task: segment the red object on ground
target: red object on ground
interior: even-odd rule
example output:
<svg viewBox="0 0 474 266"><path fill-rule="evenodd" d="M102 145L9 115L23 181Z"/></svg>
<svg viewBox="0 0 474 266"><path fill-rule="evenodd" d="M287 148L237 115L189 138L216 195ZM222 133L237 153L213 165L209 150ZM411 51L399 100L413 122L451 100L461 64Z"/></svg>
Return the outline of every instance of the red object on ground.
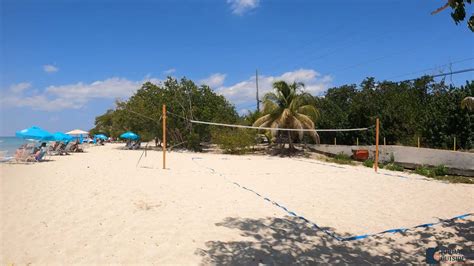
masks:
<svg viewBox="0 0 474 266"><path fill-rule="evenodd" d="M367 150L355 150L354 149L353 154L354 159L359 160L364 160L364 161L368 159L369 157L369 151Z"/></svg>

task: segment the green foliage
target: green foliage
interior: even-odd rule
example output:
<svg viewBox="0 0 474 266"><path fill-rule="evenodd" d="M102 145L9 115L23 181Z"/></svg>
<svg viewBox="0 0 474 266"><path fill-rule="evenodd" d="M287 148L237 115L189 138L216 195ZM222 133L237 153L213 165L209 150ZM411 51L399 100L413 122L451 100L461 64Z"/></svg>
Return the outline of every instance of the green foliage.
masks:
<svg viewBox="0 0 474 266"><path fill-rule="evenodd" d="M350 156L347 155L343 153L338 153L340 154L337 154L332 158L328 160L328 161L340 164L347 164L351 165L354 164Z"/></svg>
<svg viewBox="0 0 474 266"><path fill-rule="evenodd" d="M363 164L363 165L367 167L372 168L374 167L374 160L370 159L368 159L364 161ZM384 168L384 164L383 164L379 162L378 167L379 168L381 169Z"/></svg>
<svg viewBox="0 0 474 266"><path fill-rule="evenodd" d="M435 176L443 176L448 174L448 172L447 168L443 165L439 165L433 168L433 173L434 171Z"/></svg>
<svg viewBox="0 0 474 266"><path fill-rule="evenodd" d="M263 109L262 116L254 121L252 125L260 127L281 128L304 129L315 129L314 123L319 117L319 112L314 104L314 97L307 93L299 91L305 84L294 82L290 85L284 81L278 81L273 83L274 92L270 92L265 95L263 99ZM289 148L293 150L293 140L303 140L304 131L282 131L272 130L273 137L281 139L285 137L289 144ZM319 135L314 131L305 132L310 135L316 143L319 143Z"/></svg>
<svg viewBox="0 0 474 266"><path fill-rule="evenodd" d="M420 166L415 169L415 173L417 173L417 174L429 177L434 177L435 175L434 170L433 172L431 168L424 166Z"/></svg>
<svg viewBox="0 0 474 266"><path fill-rule="evenodd" d="M372 159L368 159L364 161L363 164L363 165L367 167L372 168L374 164L374 161Z"/></svg>
<svg viewBox="0 0 474 266"><path fill-rule="evenodd" d="M152 140L156 137L161 139L162 133L162 124L160 119L162 115L162 105L166 104L168 112L167 127L168 142L172 145L185 142L188 148L196 151L200 150L200 141L210 141L210 131L208 125L195 125L183 118L214 122L229 123L234 123L238 120L238 116L233 106L222 96L216 94L210 87L203 85L198 87L195 83L185 78L178 80L170 77L162 84L158 85L148 82L144 83L127 101L116 101L116 108L96 117L95 126L91 131L104 133L110 136L117 137L125 131L130 130L139 134L144 141Z"/></svg>
<svg viewBox="0 0 474 266"><path fill-rule="evenodd" d="M421 166L415 169L415 173L425 176L430 177L443 176L448 174L447 168L443 165L438 165L440 166L433 167Z"/></svg>
<svg viewBox="0 0 474 266"><path fill-rule="evenodd" d="M452 147L453 136L456 136L460 147L464 149L470 149L474 147L474 112L470 112L467 108L463 109L460 104L463 99L470 95L474 95L474 82L467 82L465 86L457 87L445 85L443 81L439 83L433 82L432 78L424 77L415 81L397 83L385 81L377 84L372 77L363 81L359 87L355 85L347 85L329 89L324 96L316 99L316 105L320 111L320 117L317 124L317 128L347 128L370 127L375 125L375 119L380 117L380 136L385 137L388 145L396 144L417 146L417 136L420 136L423 147L440 148ZM336 136L338 144L349 145L354 145L357 137L361 145L366 144L370 145L374 144L375 136L374 130L356 132L323 132L320 137L322 143L333 143Z"/></svg>
<svg viewBox="0 0 474 266"><path fill-rule="evenodd" d="M200 139L198 134L194 132L192 132L187 136L187 140L186 145L187 149L197 152L203 151L202 150L202 148L200 144Z"/></svg>
<svg viewBox="0 0 474 266"><path fill-rule="evenodd" d="M435 11L431 13L434 14L438 13L448 7L448 6L452 8L451 16L455 23L458 24L465 19L466 15L466 9L465 4L471 4L472 0L448 0L446 4ZM467 22L469 30L470 29L473 33L474 31L474 15L471 15L471 16Z"/></svg>
<svg viewBox="0 0 474 266"><path fill-rule="evenodd" d="M452 176L448 175L447 169L444 165L440 165L435 167L430 167L422 166L415 169L415 173L428 177L439 180L443 181L447 181L451 183L459 183L474 184L474 179L469 177L459 176Z"/></svg>
<svg viewBox="0 0 474 266"><path fill-rule="evenodd" d="M390 155L390 163L394 163L395 161L395 157L393 152L391 152Z"/></svg>
<svg viewBox="0 0 474 266"><path fill-rule="evenodd" d="M212 141L218 145L225 153L236 154L243 154L251 150L251 147L256 144L256 134L255 130L241 129L217 128L211 131L212 137Z"/></svg>
<svg viewBox="0 0 474 266"><path fill-rule="evenodd" d="M383 168L388 170L395 171L404 171L404 167L401 166L397 164L393 163L389 163L385 165L384 166Z"/></svg>

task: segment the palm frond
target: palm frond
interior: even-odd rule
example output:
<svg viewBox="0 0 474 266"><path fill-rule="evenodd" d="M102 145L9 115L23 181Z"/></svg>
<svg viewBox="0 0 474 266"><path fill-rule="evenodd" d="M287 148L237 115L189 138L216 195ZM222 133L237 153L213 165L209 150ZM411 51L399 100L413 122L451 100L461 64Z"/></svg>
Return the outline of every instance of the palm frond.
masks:
<svg viewBox="0 0 474 266"><path fill-rule="evenodd" d="M272 119L270 118L272 118L270 114L267 114L257 119L253 124L253 126L258 127L262 126L263 128L263 124L264 124L270 121L271 123Z"/></svg>
<svg viewBox="0 0 474 266"><path fill-rule="evenodd" d="M463 109L466 108L471 111L474 110L474 97L470 96L466 97L461 101L461 106Z"/></svg>
<svg viewBox="0 0 474 266"><path fill-rule="evenodd" d="M268 113L272 113L274 110L278 108L278 104L273 101L267 99L263 101L263 113L268 114Z"/></svg>
<svg viewBox="0 0 474 266"><path fill-rule="evenodd" d="M290 120L290 127L296 129L303 129L304 127L303 123L294 116L292 116ZM301 140L303 139L304 131L300 130L302 131L293 131L293 134L298 134L298 139Z"/></svg>
<svg viewBox="0 0 474 266"><path fill-rule="evenodd" d="M301 114L303 114L310 117L313 121L317 121L320 117L320 114L318 110L312 105L303 105L305 106L300 106L298 109L298 113Z"/></svg>

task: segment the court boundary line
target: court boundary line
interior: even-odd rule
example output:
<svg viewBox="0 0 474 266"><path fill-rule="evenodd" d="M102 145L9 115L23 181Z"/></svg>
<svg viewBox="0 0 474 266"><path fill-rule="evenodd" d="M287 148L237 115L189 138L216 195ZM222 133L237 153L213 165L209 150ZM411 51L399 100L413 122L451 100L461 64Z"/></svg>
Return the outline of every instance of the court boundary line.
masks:
<svg viewBox="0 0 474 266"><path fill-rule="evenodd" d="M441 219L437 222L420 224L415 226L403 228L397 228L385 230L377 233L372 233L342 237L338 235L334 232L323 228L318 225L310 220L290 210L283 205L257 192L252 189L242 185L228 178L223 174L218 172L213 168L201 165L195 161L197 160L204 159L201 157L192 157L192 161L197 165L201 167L209 170L212 174L216 174L224 178L228 182L238 187L253 193L264 200L283 210L288 214L305 222L310 225L314 228L321 231L327 235L332 237L337 240L342 242L360 240L367 238L390 233L393 234L397 233L401 233L409 231L413 231L419 228L426 228L433 227L440 224L444 224L450 222L460 219L464 219L470 216L474 215L474 213L468 213L460 215L447 219Z"/></svg>

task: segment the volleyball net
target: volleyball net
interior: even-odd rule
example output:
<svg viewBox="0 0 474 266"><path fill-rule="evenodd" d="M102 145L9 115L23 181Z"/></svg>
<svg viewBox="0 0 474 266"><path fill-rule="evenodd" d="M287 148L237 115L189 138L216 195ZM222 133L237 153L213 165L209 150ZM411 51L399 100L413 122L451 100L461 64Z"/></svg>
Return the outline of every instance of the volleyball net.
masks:
<svg viewBox="0 0 474 266"><path fill-rule="evenodd" d="M308 139L303 139L304 133L310 133L307 135L316 135L318 140L316 144L335 144L352 145L367 144L372 145L375 141L375 134L374 130L375 125L366 127L350 128L322 128L324 129L316 128L295 128L277 127L259 126L224 123L191 119L167 110L167 114L175 118L180 119L194 125L209 126L210 129L217 130L229 130L233 129L242 130L252 130L260 133L260 134L268 132L274 137L280 136L284 137L291 134L295 136L296 143L300 143L302 142L307 143Z"/></svg>

